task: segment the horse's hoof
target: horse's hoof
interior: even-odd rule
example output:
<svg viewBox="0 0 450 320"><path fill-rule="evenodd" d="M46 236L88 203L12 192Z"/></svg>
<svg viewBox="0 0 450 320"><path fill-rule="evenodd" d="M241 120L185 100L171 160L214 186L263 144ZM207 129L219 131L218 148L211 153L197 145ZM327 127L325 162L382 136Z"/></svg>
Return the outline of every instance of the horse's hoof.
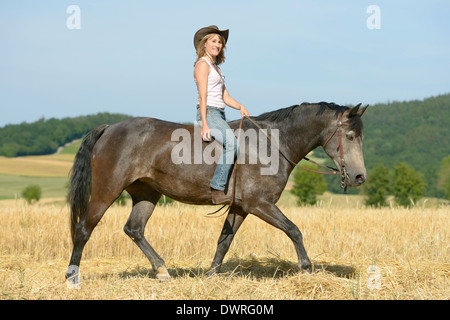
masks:
<svg viewBox="0 0 450 320"><path fill-rule="evenodd" d="M217 274L217 272L213 269L209 270L205 275L207 275L205 276L211 278L216 276Z"/></svg>
<svg viewBox="0 0 450 320"><path fill-rule="evenodd" d="M159 267L157 270L156 278L161 282L167 282L171 280L171 278L166 268L164 267Z"/></svg>
<svg viewBox="0 0 450 320"><path fill-rule="evenodd" d="M312 266L310 263L309 265L303 266L300 268L301 272L301 273L312 274Z"/></svg>
<svg viewBox="0 0 450 320"><path fill-rule="evenodd" d="M66 276L66 284L68 289L81 289L81 276L79 271L79 267L74 265L70 265L67 271Z"/></svg>

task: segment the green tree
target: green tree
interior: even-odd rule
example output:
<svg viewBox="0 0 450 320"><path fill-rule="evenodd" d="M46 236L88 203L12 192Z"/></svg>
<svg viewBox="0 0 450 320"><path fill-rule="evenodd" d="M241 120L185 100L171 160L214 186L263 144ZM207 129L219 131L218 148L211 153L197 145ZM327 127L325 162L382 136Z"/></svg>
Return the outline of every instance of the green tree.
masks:
<svg viewBox="0 0 450 320"><path fill-rule="evenodd" d="M324 177L320 174L300 169L296 167L293 173L294 185L290 192L296 196L298 205L311 204L315 204L317 201L316 195L320 195L324 193L327 189L327 185ZM314 170L318 170L318 166L308 164L303 166Z"/></svg>
<svg viewBox="0 0 450 320"><path fill-rule="evenodd" d="M425 184L422 179L422 175L411 167L405 163L402 163L394 167L395 169L393 180L393 185L392 190L394 197L395 201L400 205L407 207L409 207L423 197L425 189Z"/></svg>
<svg viewBox="0 0 450 320"><path fill-rule="evenodd" d="M39 185L29 185L23 189L22 192L22 197L29 203L31 203L33 200L38 201L40 200L41 196L41 189Z"/></svg>
<svg viewBox="0 0 450 320"><path fill-rule="evenodd" d="M382 164L379 164L370 171L368 175L368 179L362 189L363 194L367 196L365 204L369 206L386 206L386 202L387 196L390 190L390 171L387 167Z"/></svg>
<svg viewBox="0 0 450 320"><path fill-rule="evenodd" d="M438 175L439 176L438 185L438 189L443 191L445 195L446 199L450 199L450 156L446 156L442 161L441 169Z"/></svg>

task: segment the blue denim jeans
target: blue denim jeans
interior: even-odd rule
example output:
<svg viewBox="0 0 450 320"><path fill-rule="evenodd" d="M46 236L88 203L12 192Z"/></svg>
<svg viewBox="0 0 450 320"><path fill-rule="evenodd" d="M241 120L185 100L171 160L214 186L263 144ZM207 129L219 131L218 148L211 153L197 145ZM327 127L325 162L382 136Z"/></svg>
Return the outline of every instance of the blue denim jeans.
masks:
<svg viewBox="0 0 450 320"><path fill-rule="evenodd" d="M210 184L210 187L217 190L224 190L226 186L238 152L238 147L236 137L226 121L224 110L214 107L207 106L207 118L206 120L212 137L223 146L223 152L219 160L212 180ZM201 127L201 122L200 109L197 107L197 125Z"/></svg>

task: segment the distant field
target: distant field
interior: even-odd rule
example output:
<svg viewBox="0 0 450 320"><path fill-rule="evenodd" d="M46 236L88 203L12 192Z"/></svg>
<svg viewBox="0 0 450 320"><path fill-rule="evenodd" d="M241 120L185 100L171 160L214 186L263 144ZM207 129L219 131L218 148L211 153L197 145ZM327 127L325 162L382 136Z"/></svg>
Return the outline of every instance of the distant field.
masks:
<svg viewBox="0 0 450 320"><path fill-rule="evenodd" d="M0 157L0 174L40 177L67 177L73 161L73 155L55 155L53 156L33 156L13 158Z"/></svg>
<svg viewBox="0 0 450 320"><path fill-rule="evenodd" d="M40 177L20 176L8 175L0 174L0 200L7 199L11 199L20 198L22 190L27 186L32 184L36 184L40 186L42 191L42 198L58 198L65 197L67 193L66 185L68 184L68 177Z"/></svg>
<svg viewBox="0 0 450 320"><path fill-rule="evenodd" d="M70 145L62 150L59 154L39 156L32 156L12 158L0 157L0 200L5 199L12 199L19 198L23 189L30 184L36 184L40 186L42 191L42 198L64 198L67 193L67 187L70 169L71 169L75 154L79 147L79 142Z"/></svg>

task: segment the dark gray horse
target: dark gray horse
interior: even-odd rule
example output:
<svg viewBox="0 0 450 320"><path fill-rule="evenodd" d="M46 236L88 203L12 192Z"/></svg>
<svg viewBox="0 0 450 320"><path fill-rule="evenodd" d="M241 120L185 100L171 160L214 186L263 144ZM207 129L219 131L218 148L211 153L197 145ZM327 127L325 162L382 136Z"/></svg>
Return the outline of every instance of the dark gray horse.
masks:
<svg viewBox="0 0 450 320"><path fill-rule="evenodd" d="M83 140L74 162L68 199L71 207L71 228L73 244L73 251L66 276L68 285L76 288L79 284L78 272L83 249L92 232L106 211L125 189L131 196L134 205L124 230L148 258L159 279L166 280L170 278L164 262L144 237L145 226L162 194L181 202L198 205L212 205L209 185L215 170L215 164L196 160L194 154L186 155L189 146L202 152L215 145L218 149L216 160L219 156L220 148L216 142L203 143L199 132L192 126L173 123L151 118L134 118L109 126L100 126L89 132ZM298 256L300 269L311 270L311 263L304 248L301 231L279 209L276 205L294 167L292 162L297 163L316 147L321 146L343 174L343 184L350 186L359 186L366 180L366 174L362 150L362 124L361 117L366 108L350 108L322 102L317 104L306 103L263 114L243 121L241 132L246 133L259 128L267 129L268 136L277 137L277 142L259 139L256 147L247 134L240 140L240 151L248 160L237 162L235 180L228 182L235 185L235 200L230 208L218 242L217 250L209 274L218 272L235 234L248 214L252 214L284 232L293 242ZM271 151L271 158L277 162L276 166L258 158L252 164L249 160L264 143L271 146L277 144L280 152ZM238 129L239 120L229 122L231 129ZM174 140L174 132L185 133ZM178 152L182 142L188 147ZM183 161L174 160L174 155L179 155Z"/></svg>

